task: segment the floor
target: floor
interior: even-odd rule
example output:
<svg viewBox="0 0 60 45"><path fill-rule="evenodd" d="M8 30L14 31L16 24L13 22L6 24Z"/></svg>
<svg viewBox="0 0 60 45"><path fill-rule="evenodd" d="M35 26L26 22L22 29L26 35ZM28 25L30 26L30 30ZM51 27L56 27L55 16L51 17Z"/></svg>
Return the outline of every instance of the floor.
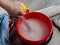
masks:
<svg viewBox="0 0 60 45"><path fill-rule="evenodd" d="M53 28L53 35L51 41L47 44L50 45L60 45L60 30L58 30L54 25ZM52 19L56 19L59 15L60 17L60 14L59 14L57 16L50 18Z"/></svg>

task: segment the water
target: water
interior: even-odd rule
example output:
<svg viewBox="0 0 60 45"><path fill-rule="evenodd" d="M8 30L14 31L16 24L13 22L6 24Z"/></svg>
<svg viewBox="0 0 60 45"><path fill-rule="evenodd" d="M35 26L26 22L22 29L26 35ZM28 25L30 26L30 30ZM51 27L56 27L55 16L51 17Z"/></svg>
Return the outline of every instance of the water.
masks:
<svg viewBox="0 0 60 45"><path fill-rule="evenodd" d="M39 21L35 19L31 19L27 20L28 24L33 28L30 30L30 33L27 28L23 22L22 23L20 27L20 33L26 38L30 40L40 40L47 35L49 31L48 30L48 26L47 28L46 24L41 21Z"/></svg>

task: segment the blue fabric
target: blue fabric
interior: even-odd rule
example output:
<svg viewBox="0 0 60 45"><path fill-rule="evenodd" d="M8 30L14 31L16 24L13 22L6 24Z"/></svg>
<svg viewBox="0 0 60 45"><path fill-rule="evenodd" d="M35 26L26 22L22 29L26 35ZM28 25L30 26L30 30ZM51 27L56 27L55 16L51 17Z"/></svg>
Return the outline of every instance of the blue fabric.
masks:
<svg viewBox="0 0 60 45"><path fill-rule="evenodd" d="M9 38L9 21L8 23L9 19L9 15L5 13L0 13L0 45L10 45Z"/></svg>

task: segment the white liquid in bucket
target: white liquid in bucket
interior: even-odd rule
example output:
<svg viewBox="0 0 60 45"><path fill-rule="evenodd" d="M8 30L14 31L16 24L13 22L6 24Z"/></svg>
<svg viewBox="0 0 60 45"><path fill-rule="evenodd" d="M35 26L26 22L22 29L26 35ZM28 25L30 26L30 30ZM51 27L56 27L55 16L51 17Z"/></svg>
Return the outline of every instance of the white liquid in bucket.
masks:
<svg viewBox="0 0 60 45"><path fill-rule="evenodd" d="M32 30L30 30L30 33L28 30L24 24L24 23L21 24L20 29L20 33L26 38L30 40L40 40L45 37L46 37L49 32L48 33L48 28L46 24L41 21L39 21L35 19L31 19L27 20L27 21L32 28Z"/></svg>

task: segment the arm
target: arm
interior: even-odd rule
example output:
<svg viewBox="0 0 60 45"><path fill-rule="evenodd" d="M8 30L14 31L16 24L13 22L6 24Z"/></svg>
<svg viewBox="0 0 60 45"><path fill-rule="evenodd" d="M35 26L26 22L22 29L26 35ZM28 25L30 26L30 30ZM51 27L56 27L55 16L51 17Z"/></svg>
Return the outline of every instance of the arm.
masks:
<svg viewBox="0 0 60 45"><path fill-rule="evenodd" d="M8 11L8 13L12 14L14 16L23 14L22 8L20 7L21 8L16 8L16 6L14 6L14 5L11 1L7 0L0 0L0 6L1 6ZM21 5L20 4L20 6L21 6Z"/></svg>

